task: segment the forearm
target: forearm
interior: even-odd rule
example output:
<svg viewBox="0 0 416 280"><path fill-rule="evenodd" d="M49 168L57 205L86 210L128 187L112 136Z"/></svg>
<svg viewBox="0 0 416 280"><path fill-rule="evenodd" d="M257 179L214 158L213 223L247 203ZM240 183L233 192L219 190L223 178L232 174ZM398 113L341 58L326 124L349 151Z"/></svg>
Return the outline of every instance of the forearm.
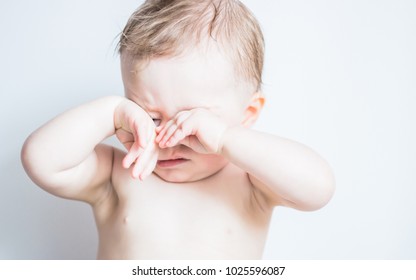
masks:
<svg viewBox="0 0 416 280"><path fill-rule="evenodd" d="M112 96L103 98L81 105L62 114L53 119L41 127L29 136L24 145L22 154L25 166L33 167L37 172L54 173L69 169L83 162L92 152L97 145L104 139L114 133L114 110L123 99L122 97Z"/></svg>
<svg viewBox="0 0 416 280"><path fill-rule="evenodd" d="M334 184L332 173L327 163L318 155L310 149L305 146L290 140L276 136L239 127L227 129L224 135L223 142L222 154L233 163L243 169L252 177L256 178L275 203L281 203L301 209L315 209L323 206L329 199L332 195Z"/></svg>

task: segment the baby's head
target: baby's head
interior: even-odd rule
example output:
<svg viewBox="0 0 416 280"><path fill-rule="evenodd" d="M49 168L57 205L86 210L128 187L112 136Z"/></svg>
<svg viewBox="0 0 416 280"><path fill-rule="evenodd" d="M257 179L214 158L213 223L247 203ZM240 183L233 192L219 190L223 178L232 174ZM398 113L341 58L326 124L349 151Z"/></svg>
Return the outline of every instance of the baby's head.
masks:
<svg viewBox="0 0 416 280"><path fill-rule="evenodd" d="M162 57L173 57L181 55L197 47L206 50L213 45L232 63L236 76L242 81L249 83L256 90L260 90L264 55L264 42L261 30L257 21L250 11L241 3L237 0L173 0L169 1L157 0L148 0L132 14L120 36L119 50L122 55L128 55L137 62L144 63L152 59Z"/></svg>
<svg viewBox="0 0 416 280"><path fill-rule="evenodd" d="M256 119L263 105L264 99L260 92L264 50L264 42L260 27L253 15L243 4L236 0L148 0L131 16L120 37L119 48L121 56L121 68L126 97L140 105L153 119L162 124L168 121L181 111L201 107L208 109L220 117L230 125L250 126ZM171 176L160 169L158 175L169 181L182 181L197 180L211 175L221 169L227 163L221 157L214 155L196 155L186 147L180 146L161 150L162 158L176 153L191 158L199 165L195 172L175 173Z"/></svg>

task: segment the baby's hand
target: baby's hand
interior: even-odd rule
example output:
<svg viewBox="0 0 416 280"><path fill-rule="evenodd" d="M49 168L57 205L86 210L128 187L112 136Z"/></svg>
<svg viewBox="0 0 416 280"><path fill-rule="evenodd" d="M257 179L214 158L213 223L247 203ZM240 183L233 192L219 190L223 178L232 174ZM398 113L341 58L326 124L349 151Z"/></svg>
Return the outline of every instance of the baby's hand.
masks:
<svg viewBox="0 0 416 280"><path fill-rule="evenodd" d="M181 111L171 120L164 125L156 128L158 135L155 142L159 143L159 147L162 148L171 147L180 144L186 145L195 151L195 152L207 154L220 154L222 147L222 136L228 127L222 120L207 109L198 108L187 111Z"/></svg>
<svg viewBox="0 0 416 280"><path fill-rule="evenodd" d="M156 133L155 132L155 125L152 119L142 108L132 101L126 99L119 104L116 109L114 115L114 123L117 137L121 143L125 146L128 151L127 155L124 158L122 163L124 168L129 168L133 163L132 176L134 178L138 178L142 180L153 172L157 162L158 154L158 148L155 142Z"/></svg>

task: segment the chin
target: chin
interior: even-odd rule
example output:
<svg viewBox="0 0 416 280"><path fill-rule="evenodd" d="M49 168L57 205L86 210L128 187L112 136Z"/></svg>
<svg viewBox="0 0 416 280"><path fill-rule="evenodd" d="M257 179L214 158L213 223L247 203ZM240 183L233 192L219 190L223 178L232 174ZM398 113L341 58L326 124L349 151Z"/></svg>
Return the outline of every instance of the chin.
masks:
<svg viewBox="0 0 416 280"><path fill-rule="evenodd" d="M163 180L167 182L176 183L182 183L193 182L205 179L217 173L225 167L226 163L216 166L211 166L192 171L186 170L161 170L155 169L154 173Z"/></svg>
<svg viewBox="0 0 416 280"><path fill-rule="evenodd" d="M155 171L155 174L163 180L167 182L176 183L184 183L198 181L203 179L212 175L213 174L208 174L204 175L200 174L191 174L183 172L175 171L177 172L173 171L165 172L167 171L161 172Z"/></svg>
<svg viewBox="0 0 416 280"><path fill-rule="evenodd" d="M155 171L154 173L160 178L165 181L167 182L174 183L182 183L189 182L193 181L186 174L181 174L178 172L161 172Z"/></svg>

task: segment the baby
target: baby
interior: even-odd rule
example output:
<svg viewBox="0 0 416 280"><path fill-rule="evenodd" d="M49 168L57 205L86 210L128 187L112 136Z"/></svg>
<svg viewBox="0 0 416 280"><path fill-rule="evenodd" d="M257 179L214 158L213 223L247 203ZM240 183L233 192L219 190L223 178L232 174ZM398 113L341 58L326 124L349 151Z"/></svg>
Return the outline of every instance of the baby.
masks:
<svg viewBox="0 0 416 280"><path fill-rule="evenodd" d="M35 183L52 194L89 203L92 207L99 235L98 259L254 259L261 258L273 209L277 206L285 206L307 211L322 208L331 198L334 188L334 180L330 167L323 159L309 148L288 139L256 131L250 128L261 112L265 99L261 91L264 42L258 23L245 6L236 0L179 0L173 1L147 0L130 18L120 37L119 47L125 96L108 96L74 108L56 117L31 134L22 148L22 161L26 171ZM114 134L125 147L126 152L100 142Z"/></svg>

